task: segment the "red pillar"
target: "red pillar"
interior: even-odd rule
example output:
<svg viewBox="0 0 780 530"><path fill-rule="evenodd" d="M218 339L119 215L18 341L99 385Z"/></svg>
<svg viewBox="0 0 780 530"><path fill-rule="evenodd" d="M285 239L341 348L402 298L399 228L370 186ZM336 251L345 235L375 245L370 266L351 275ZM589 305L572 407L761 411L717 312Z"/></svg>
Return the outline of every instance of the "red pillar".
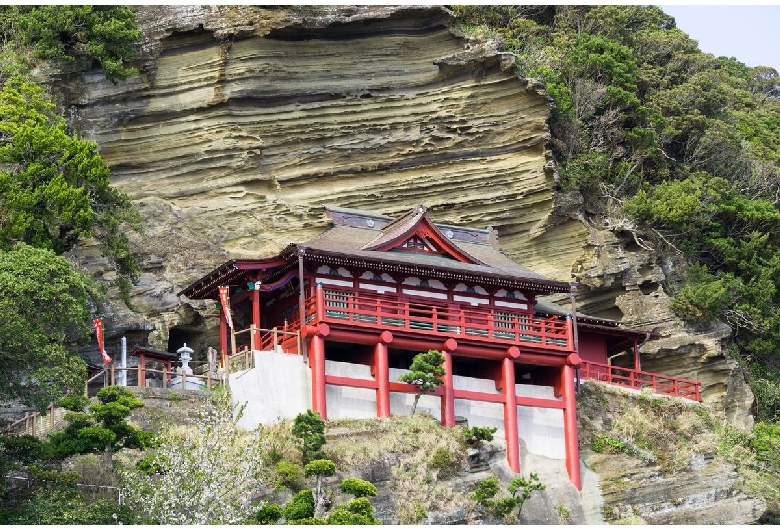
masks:
<svg viewBox="0 0 780 530"><path fill-rule="evenodd" d="M319 322L325 318L325 299L324 290L321 283L318 283L316 290L316 305L315 307L316 313L314 322Z"/></svg>
<svg viewBox="0 0 780 530"><path fill-rule="evenodd" d="M382 418L390 417L390 402L389 379L389 372L388 349L387 344L380 340L375 347L375 377L377 384L376 398L377 406L377 417Z"/></svg>
<svg viewBox="0 0 780 530"><path fill-rule="evenodd" d="M145 360L146 362L145 356L142 352L139 356L138 382L138 386L145 387Z"/></svg>
<svg viewBox="0 0 780 530"><path fill-rule="evenodd" d="M565 365L561 371L563 395L563 399L565 406L563 410L564 416L564 432L566 455L566 466L571 481L579 491L581 487L578 442L578 431L576 413L575 391L574 384L574 368L570 365Z"/></svg>
<svg viewBox="0 0 780 530"><path fill-rule="evenodd" d="M442 354L445 359L443 364L445 371L443 378L443 393L441 399L441 424L445 427L455 427L454 398L453 375L453 369L452 352L443 349Z"/></svg>
<svg viewBox="0 0 780 530"><path fill-rule="evenodd" d="M507 460L510 468L516 473L520 473L520 464L517 411L517 404L515 388L515 384L514 361L509 357L503 359L502 364L502 380L505 400L504 409L504 425L506 441L506 448Z"/></svg>
<svg viewBox="0 0 780 530"><path fill-rule="evenodd" d="M260 343L260 334L259 330L261 326L260 299L260 291L256 290L252 290L252 321L254 326L256 330L254 334L254 338L253 342L255 346L255 348L259 350L261 348Z"/></svg>
<svg viewBox="0 0 780 530"><path fill-rule="evenodd" d="M327 419L326 402L325 363L325 342L324 337L319 334L315 334L311 339L310 358L310 365L312 372L312 407L314 412L318 412L323 419Z"/></svg>

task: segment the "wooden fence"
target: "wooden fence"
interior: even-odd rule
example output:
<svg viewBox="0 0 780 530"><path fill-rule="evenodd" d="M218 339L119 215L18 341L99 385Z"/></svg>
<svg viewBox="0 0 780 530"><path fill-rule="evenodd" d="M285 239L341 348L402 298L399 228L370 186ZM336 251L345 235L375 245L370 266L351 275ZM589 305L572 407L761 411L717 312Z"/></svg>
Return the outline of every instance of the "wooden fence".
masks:
<svg viewBox="0 0 780 530"><path fill-rule="evenodd" d="M3 427L3 434L8 435L12 434L17 435L22 435L26 434L34 436L44 436L52 432L63 423L67 410L61 407L56 407L51 402L47 408L47 412L43 414L37 411L31 412L26 412L24 417L9 425Z"/></svg>

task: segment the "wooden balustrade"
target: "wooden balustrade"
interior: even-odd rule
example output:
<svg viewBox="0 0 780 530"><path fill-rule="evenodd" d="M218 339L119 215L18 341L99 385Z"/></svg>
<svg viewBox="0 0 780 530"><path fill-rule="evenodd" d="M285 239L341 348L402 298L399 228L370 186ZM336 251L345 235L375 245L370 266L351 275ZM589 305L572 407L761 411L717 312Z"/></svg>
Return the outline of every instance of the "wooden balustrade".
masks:
<svg viewBox="0 0 780 530"><path fill-rule="evenodd" d="M384 327L388 329L398 328L422 333L456 337L465 336L472 338L509 343L527 343L554 350L571 350L573 342L570 320L561 318L539 319L522 313L474 308L458 308L436 307L436 300L426 301L414 301L378 295L374 296L332 289L322 289L322 301L311 296L306 305L307 322L317 316L319 320L330 322L344 321L360 327Z"/></svg>
<svg viewBox="0 0 780 530"><path fill-rule="evenodd" d="M55 407L54 403L50 403L47 408L47 413L44 415L37 411L29 412L25 412L24 417L4 427L2 433L6 435L23 435L42 436L50 433L63 421L64 417L65 409L59 407Z"/></svg>
<svg viewBox="0 0 780 530"><path fill-rule="evenodd" d="M587 361L583 361L580 368L580 374L583 379L592 379L618 386L640 390L644 388L651 388L654 393L679 397L701 402L700 386L702 382L641 371L599 363Z"/></svg>

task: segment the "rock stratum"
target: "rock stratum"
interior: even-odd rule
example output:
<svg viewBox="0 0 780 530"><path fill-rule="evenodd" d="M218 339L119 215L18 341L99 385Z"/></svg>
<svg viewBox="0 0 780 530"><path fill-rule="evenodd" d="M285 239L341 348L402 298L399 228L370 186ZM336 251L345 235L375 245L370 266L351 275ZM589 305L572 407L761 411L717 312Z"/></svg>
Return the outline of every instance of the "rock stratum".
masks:
<svg viewBox="0 0 780 530"><path fill-rule="evenodd" d="M734 423L750 428L753 397L736 362L725 356L726 326L693 331L672 316L663 286L675 261L641 244L620 223L585 216L579 194L556 191L557 171L547 146L552 102L535 81L519 78L512 68L514 59L496 44L471 41L454 28L451 12L441 7L338 6L271 8L252 6L138 6L138 17L143 33L137 56L140 74L115 85L105 80L100 70L54 69L47 78L57 101L79 135L95 141L112 172L112 183L130 195L144 217L144 234L130 234L142 266L141 280L131 291L130 309L115 294L106 334L165 349L184 338L201 356L216 337L217 314L213 307L177 298L176 292L227 259L271 256L289 243L314 237L327 226L322 204L374 210L395 216L423 202L438 222L498 229L503 250L515 261L556 279L579 282L578 305L584 313L622 320L627 326L655 331L660 338L642 345L643 369L703 381L703 396ZM113 278L94 241L77 247L70 257L98 278Z"/></svg>

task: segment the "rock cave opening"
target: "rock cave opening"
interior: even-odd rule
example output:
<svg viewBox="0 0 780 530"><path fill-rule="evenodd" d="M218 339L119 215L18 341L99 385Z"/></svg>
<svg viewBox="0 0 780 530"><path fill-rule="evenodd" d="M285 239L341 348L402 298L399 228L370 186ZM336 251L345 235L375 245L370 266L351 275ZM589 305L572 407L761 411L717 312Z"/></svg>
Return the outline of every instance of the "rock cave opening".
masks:
<svg viewBox="0 0 780 530"><path fill-rule="evenodd" d="M175 353L185 344L195 352L192 354L193 360L204 360L207 358L206 351L209 345L213 345L207 342L204 333L198 330L190 328L174 327L169 330L169 335L167 351L171 353Z"/></svg>

